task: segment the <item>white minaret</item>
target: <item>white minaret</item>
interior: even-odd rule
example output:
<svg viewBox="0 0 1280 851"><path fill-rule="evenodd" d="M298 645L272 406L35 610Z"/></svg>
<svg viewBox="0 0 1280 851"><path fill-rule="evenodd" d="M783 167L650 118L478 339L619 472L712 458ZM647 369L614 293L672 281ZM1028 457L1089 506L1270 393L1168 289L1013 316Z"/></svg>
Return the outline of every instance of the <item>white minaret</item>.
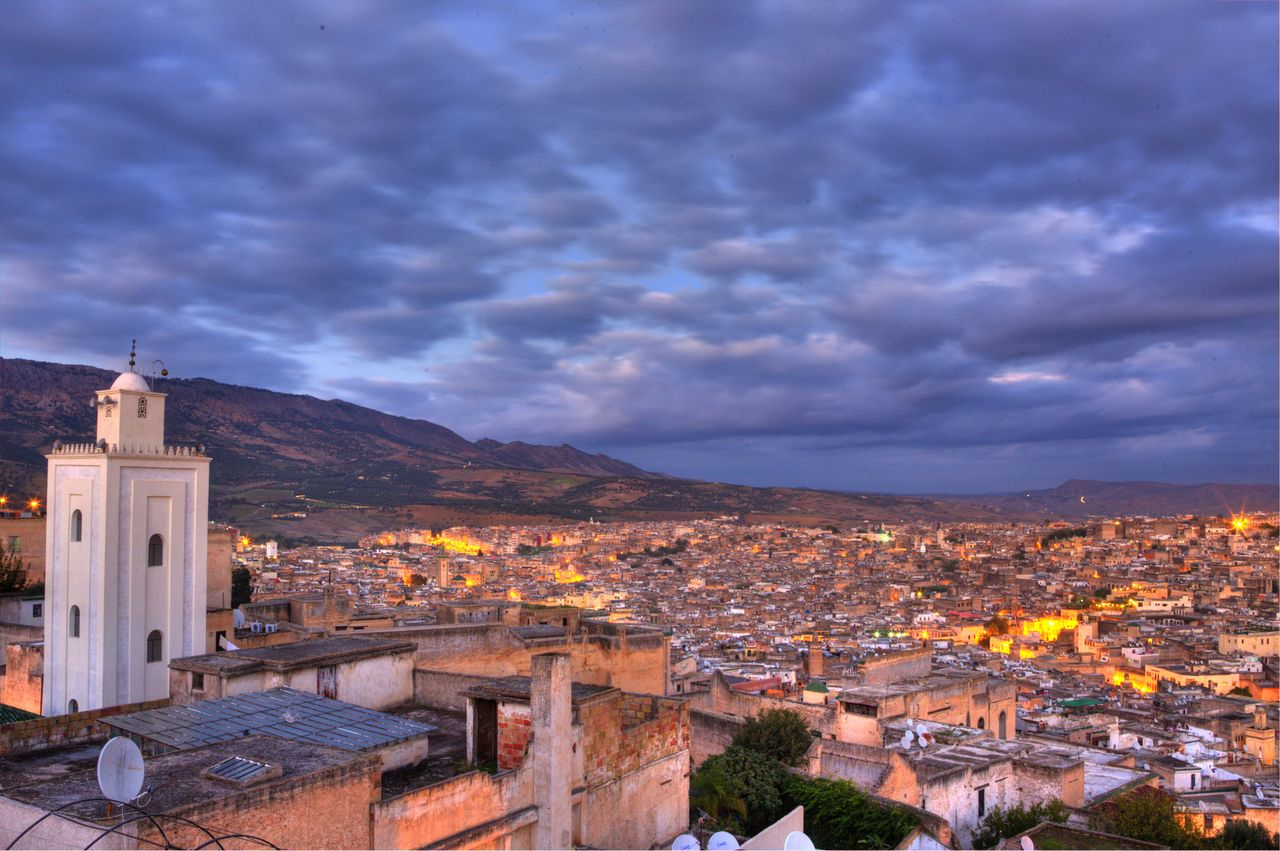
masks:
<svg viewBox="0 0 1280 851"><path fill-rule="evenodd" d="M97 391L91 403L97 410L97 442L54 446L48 457L43 715L50 716L166 697L169 693L168 660L205 652L207 529L210 459L201 447L168 446L164 442L164 394L153 391L144 377L133 370L135 356L131 353L129 370L118 377L110 389Z"/></svg>

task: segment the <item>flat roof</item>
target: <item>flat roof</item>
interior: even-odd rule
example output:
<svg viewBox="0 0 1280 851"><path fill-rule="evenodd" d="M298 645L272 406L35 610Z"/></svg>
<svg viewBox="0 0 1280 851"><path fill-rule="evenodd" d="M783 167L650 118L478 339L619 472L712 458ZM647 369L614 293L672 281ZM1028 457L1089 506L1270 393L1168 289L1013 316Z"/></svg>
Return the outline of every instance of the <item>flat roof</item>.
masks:
<svg viewBox="0 0 1280 851"><path fill-rule="evenodd" d="M358 636L342 636L331 638L298 641L257 648L243 649L180 658L170 661L170 668L217 674L241 674L264 668L280 671L316 665L325 665L363 657L413 652L414 643L395 639Z"/></svg>
<svg viewBox="0 0 1280 851"><path fill-rule="evenodd" d="M180 752L174 752L145 758L145 782L156 788L146 808L153 813L174 813L219 800L257 792L275 785L292 783L302 777L344 766L356 768L375 758L309 743L289 742L269 736L258 735ZM5 790L5 796L50 810L68 807L63 813L82 820L99 821L106 813L102 802L69 806L84 799L101 797L95 767L56 777L35 779L30 785ZM282 776L243 788L203 776L203 770L234 756L281 766Z"/></svg>
<svg viewBox="0 0 1280 851"><path fill-rule="evenodd" d="M288 740L314 743L349 751L367 751L430 734L436 727L341 701L283 687L236 696L200 702L187 706L172 706L103 718L101 722L116 732L132 734L177 750L184 750L262 733Z"/></svg>

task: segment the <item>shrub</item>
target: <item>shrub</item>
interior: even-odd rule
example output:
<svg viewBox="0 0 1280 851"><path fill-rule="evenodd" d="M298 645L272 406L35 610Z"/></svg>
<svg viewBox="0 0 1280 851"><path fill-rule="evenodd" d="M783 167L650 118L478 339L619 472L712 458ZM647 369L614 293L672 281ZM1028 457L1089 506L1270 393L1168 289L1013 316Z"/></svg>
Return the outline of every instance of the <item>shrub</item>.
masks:
<svg viewBox="0 0 1280 851"><path fill-rule="evenodd" d="M789 766L799 766L812 742L812 735L804 715L797 711L788 709L767 709L755 718L749 719L733 740L732 745L762 754Z"/></svg>

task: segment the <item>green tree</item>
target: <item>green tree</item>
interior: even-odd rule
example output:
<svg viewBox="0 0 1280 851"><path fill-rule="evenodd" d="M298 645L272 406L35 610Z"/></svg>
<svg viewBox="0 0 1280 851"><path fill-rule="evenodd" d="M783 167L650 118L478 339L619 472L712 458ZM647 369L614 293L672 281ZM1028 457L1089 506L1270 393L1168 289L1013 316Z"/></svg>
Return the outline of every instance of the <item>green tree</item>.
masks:
<svg viewBox="0 0 1280 851"><path fill-rule="evenodd" d="M696 820L701 812L707 814L719 827L736 826L740 829L748 814L747 805L743 797L745 789L741 781L727 773L721 764L714 763L712 758L696 771L690 780L690 797L691 819Z"/></svg>
<svg viewBox="0 0 1280 851"><path fill-rule="evenodd" d="M755 751L732 745L722 753L707 760L702 768L721 772L738 783L735 791L745 804L746 812L739 817L725 820L726 829L739 834L754 834L769 826L784 814L781 788L787 777L787 771L778 760ZM702 807L710 814L712 810Z"/></svg>
<svg viewBox="0 0 1280 851"><path fill-rule="evenodd" d="M16 554L0 549L0 593L12 593L30 590L31 586L27 583L25 564Z"/></svg>
<svg viewBox="0 0 1280 851"><path fill-rule="evenodd" d="M238 567L232 570L231 579L231 608L235 609L245 603L251 602L251 575L249 569L242 567Z"/></svg>
<svg viewBox="0 0 1280 851"><path fill-rule="evenodd" d="M1206 848L1205 838L1199 831L1185 827L1177 817L1175 796L1156 788L1144 786L1116 797L1097 810L1091 820L1091 826L1097 830L1144 841L1165 845L1173 849Z"/></svg>
<svg viewBox="0 0 1280 851"><path fill-rule="evenodd" d="M895 848L917 824L915 817L906 809L879 803L848 781L822 778L810 778L789 774L783 786L783 804L786 809L799 805L805 806L805 830L818 848L833 849Z"/></svg>
<svg viewBox="0 0 1280 851"><path fill-rule="evenodd" d="M1045 821L1064 823L1069 815L1067 809L1059 799L1051 799L1050 801L1037 803L1027 807L1020 805L1009 808L994 807L986 816L973 836L972 845L976 848L992 848L1003 839L1017 835Z"/></svg>
<svg viewBox="0 0 1280 851"><path fill-rule="evenodd" d="M1007 635L1010 625L1008 619L1000 615L995 615L983 624L985 630L988 635Z"/></svg>
<svg viewBox="0 0 1280 851"><path fill-rule="evenodd" d="M741 730L733 738L732 745L762 754L789 766L799 766L812 742L812 735L804 715L793 709L766 709L756 717L748 720Z"/></svg>
<svg viewBox="0 0 1280 851"><path fill-rule="evenodd" d="M1275 849L1280 846L1280 834L1271 834L1263 826L1256 823L1242 820L1230 820L1221 833L1212 838L1215 845L1224 849Z"/></svg>

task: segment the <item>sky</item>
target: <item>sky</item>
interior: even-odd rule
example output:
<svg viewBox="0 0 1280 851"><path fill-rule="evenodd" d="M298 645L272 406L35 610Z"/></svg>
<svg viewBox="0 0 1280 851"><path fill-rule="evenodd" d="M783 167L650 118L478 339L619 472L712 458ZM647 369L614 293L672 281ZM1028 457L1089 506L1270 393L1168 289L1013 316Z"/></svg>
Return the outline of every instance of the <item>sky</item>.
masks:
<svg viewBox="0 0 1280 851"><path fill-rule="evenodd" d="M467 437L571 444L675 475L731 482L899 492L989 492L1053 486L1068 478L1274 483L1277 469L1277 4L1244 0L811 2L475 3L278 2L110 3L8 0L0 39L0 356L122 368L135 336L143 364L160 358L173 374L341 399L442 424Z"/></svg>

